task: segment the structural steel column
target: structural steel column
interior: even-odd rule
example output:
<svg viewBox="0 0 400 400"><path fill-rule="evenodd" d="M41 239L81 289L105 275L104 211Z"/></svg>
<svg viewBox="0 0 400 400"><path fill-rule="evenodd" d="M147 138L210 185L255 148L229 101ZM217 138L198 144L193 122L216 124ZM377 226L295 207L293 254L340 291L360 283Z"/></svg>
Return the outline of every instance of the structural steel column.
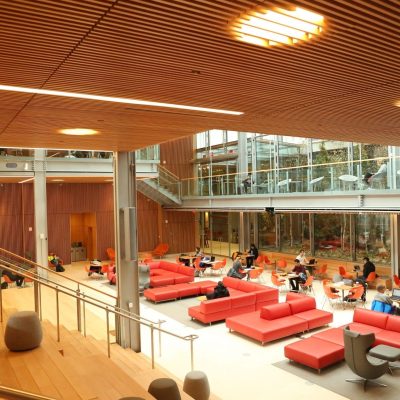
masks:
<svg viewBox="0 0 400 400"><path fill-rule="evenodd" d="M39 265L46 267L48 266L48 241L47 218L46 172L45 150L41 149L36 149L34 152L34 209L35 233L36 261ZM41 269L37 272L42 276L47 278L47 271Z"/></svg>
<svg viewBox="0 0 400 400"><path fill-rule="evenodd" d="M399 275L400 267L400 214L390 214L390 230L391 238L390 236L391 244L391 257L392 275L394 274Z"/></svg>
<svg viewBox="0 0 400 400"><path fill-rule="evenodd" d="M118 300L120 308L131 312L138 315L140 313L137 245L136 202L135 157L135 153L122 152L114 153L114 203L115 225L115 242L118 291ZM124 348L129 347L137 352L141 352L140 328L140 324L123 319L116 319L117 341Z"/></svg>

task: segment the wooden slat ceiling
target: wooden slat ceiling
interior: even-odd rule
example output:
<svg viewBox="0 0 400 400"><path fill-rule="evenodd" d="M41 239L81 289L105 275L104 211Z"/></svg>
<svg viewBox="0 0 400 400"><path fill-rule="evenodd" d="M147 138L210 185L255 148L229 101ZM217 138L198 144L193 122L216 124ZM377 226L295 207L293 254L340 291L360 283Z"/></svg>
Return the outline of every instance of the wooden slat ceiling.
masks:
<svg viewBox="0 0 400 400"><path fill-rule="evenodd" d="M360 0L344 1L326 0L270 1L223 0L0 0L0 84L49 89L225 109L245 112L240 117L198 112L7 92L0 92L0 146L122 150L130 150L215 128L254 132L400 145L400 108L394 105L400 98L400 48L399 44L400 4L399 0ZM327 25L320 37L300 45L265 48L236 41L229 32L229 25L243 12L262 6L288 7L299 6L323 15ZM59 128L86 127L102 132L95 137L70 137L56 133Z"/></svg>

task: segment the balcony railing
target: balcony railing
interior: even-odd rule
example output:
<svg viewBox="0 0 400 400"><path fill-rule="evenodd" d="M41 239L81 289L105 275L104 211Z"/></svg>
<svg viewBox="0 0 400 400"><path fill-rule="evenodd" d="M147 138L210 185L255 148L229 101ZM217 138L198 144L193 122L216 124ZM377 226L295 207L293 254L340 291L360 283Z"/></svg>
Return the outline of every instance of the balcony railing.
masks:
<svg viewBox="0 0 400 400"><path fill-rule="evenodd" d="M241 173L218 175L214 175L198 178L185 179L181 180L182 188L182 197L242 195L244 194L261 195L296 193L318 192L322 191L339 192L374 190L400 190L400 157L381 157L377 158L353 161L347 161L314 165L297 166L253 171L248 173ZM244 182L249 176L248 183Z"/></svg>

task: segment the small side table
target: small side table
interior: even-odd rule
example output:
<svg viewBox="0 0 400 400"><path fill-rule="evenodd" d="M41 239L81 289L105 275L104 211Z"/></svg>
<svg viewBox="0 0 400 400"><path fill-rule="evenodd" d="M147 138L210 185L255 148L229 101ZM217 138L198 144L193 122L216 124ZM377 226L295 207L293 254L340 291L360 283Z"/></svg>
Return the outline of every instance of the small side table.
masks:
<svg viewBox="0 0 400 400"><path fill-rule="evenodd" d="M376 358L383 360L387 360L389 363L389 370L391 374L393 374L393 370L396 369L400 369L400 365L396 365L392 363L400 360L400 348L384 345L378 345L370 350L368 354Z"/></svg>

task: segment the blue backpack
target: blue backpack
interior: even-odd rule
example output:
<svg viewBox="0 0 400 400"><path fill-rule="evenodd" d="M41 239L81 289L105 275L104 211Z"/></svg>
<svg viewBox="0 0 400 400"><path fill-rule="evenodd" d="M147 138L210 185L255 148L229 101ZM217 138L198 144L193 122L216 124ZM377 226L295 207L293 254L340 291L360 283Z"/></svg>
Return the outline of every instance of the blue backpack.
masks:
<svg viewBox="0 0 400 400"><path fill-rule="evenodd" d="M393 308L390 304L382 302L377 300L373 300L371 307L371 310L385 313L392 314L393 312Z"/></svg>

